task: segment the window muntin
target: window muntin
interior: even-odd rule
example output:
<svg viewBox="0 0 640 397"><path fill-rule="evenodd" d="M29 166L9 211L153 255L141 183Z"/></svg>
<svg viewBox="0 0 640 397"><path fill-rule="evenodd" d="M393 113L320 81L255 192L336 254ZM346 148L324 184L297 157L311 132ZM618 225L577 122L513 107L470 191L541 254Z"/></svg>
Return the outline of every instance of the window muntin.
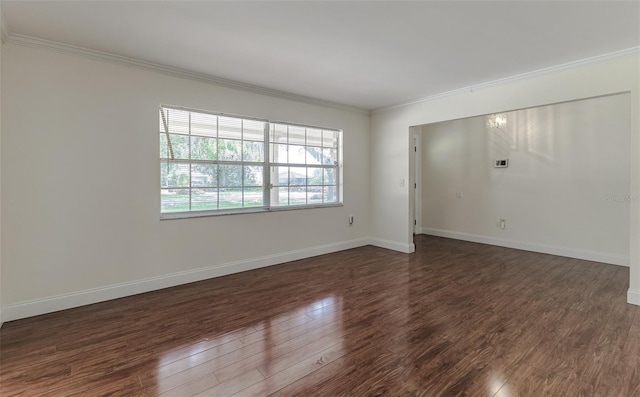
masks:
<svg viewBox="0 0 640 397"><path fill-rule="evenodd" d="M162 106L160 118L161 213L204 211L212 211L261 207L265 205L263 190L264 160L263 149L267 123L265 121L210 114Z"/></svg>
<svg viewBox="0 0 640 397"><path fill-rule="evenodd" d="M339 131L322 129L279 123L271 123L270 128L269 140L270 148L270 170L272 189L269 204L273 207L305 205L337 204L339 199L338 190L339 186L338 175Z"/></svg>
<svg viewBox="0 0 640 397"><path fill-rule="evenodd" d="M160 124L161 213L180 217L181 213L199 213L203 214L230 213L261 210L324 206L340 204L339 177L340 131L247 118L162 106L160 110Z"/></svg>

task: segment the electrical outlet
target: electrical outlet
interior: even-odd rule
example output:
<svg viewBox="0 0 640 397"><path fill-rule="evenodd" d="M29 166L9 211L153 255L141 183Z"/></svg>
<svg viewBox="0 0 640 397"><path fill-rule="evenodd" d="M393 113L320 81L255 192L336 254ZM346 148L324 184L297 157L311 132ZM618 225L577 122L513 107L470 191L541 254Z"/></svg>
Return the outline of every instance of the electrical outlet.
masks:
<svg viewBox="0 0 640 397"><path fill-rule="evenodd" d="M353 215L349 215L348 217L348 221L349 225L353 225L354 221L354 217Z"/></svg>
<svg viewBox="0 0 640 397"><path fill-rule="evenodd" d="M500 219L499 223L499 227L502 229L506 229L506 220L504 219Z"/></svg>

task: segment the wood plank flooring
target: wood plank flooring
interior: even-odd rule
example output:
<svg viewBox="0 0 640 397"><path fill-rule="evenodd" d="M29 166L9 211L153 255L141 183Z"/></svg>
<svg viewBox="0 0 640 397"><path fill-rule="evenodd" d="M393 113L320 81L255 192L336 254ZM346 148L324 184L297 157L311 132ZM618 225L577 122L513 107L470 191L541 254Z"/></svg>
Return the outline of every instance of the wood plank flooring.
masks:
<svg viewBox="0 0 640 397"><path fill-rule="evenodd" d="M0 396L9 396L324 396L640 396L640 307L627 304L628 268L421 235L416 237L417 252L409 255L369 246L8 323L0 331Z"/></svg>

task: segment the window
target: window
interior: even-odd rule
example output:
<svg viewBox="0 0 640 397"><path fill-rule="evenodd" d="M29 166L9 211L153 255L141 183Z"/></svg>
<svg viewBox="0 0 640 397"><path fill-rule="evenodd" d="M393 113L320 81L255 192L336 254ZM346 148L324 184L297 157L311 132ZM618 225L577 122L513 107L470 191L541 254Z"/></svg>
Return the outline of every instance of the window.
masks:
<svg viewBox="0 0 640 397"><path fill-rule="evenodd" d="M339 188L340 131L285 123L272 123L262 120L162 106L159 121L161 184L161 214L168 218L196 215L207 215L335 205L340 204Z"/></svg>
<svg viewBox="0 0 640 397"><path fill-rule="evenodd" d="M313 205L337 202L338 144L338 131L312 128L285 124L275 123L270 126L270 150L271 206Z"/></svg>

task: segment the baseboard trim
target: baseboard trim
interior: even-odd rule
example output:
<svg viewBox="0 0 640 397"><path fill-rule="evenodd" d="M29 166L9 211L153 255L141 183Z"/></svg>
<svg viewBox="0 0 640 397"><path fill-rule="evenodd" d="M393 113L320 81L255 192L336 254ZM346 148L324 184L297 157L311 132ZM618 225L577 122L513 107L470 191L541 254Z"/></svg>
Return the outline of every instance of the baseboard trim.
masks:
<svg viewBox="0 0 640 397"><path fill-rule="evenodd" d="M640 306L640 290L628 289L627 298L627 303L632 304Z"/></svg>
<svg viewBox="0 0 640 397"><path fill-rule="evenodd" d="M519 241L485 236L467 233L423 227L421 231L424 234L461 240L517 249L561 256L629 267L629 257L622 255L597 251L583 250Z"/></svg>
<svg viewBox="0 0 640 397"><path fill-rule="evenodd" d="M370 238L370 245L397 251L405 253L411 253L415 252L415 246L413 243L409 244L388 240L376 238Z"/></svg>
<svg viewBox="0 0 640 397"><path fill-rule="evenodd" d="M223 264L219 266L203 268L113 285L14 304L3 307L0 314L2 321L6 322L39 315L72 308L138 294L241 272L321 255L372 244L368 237L323 245Z"/></svg>

